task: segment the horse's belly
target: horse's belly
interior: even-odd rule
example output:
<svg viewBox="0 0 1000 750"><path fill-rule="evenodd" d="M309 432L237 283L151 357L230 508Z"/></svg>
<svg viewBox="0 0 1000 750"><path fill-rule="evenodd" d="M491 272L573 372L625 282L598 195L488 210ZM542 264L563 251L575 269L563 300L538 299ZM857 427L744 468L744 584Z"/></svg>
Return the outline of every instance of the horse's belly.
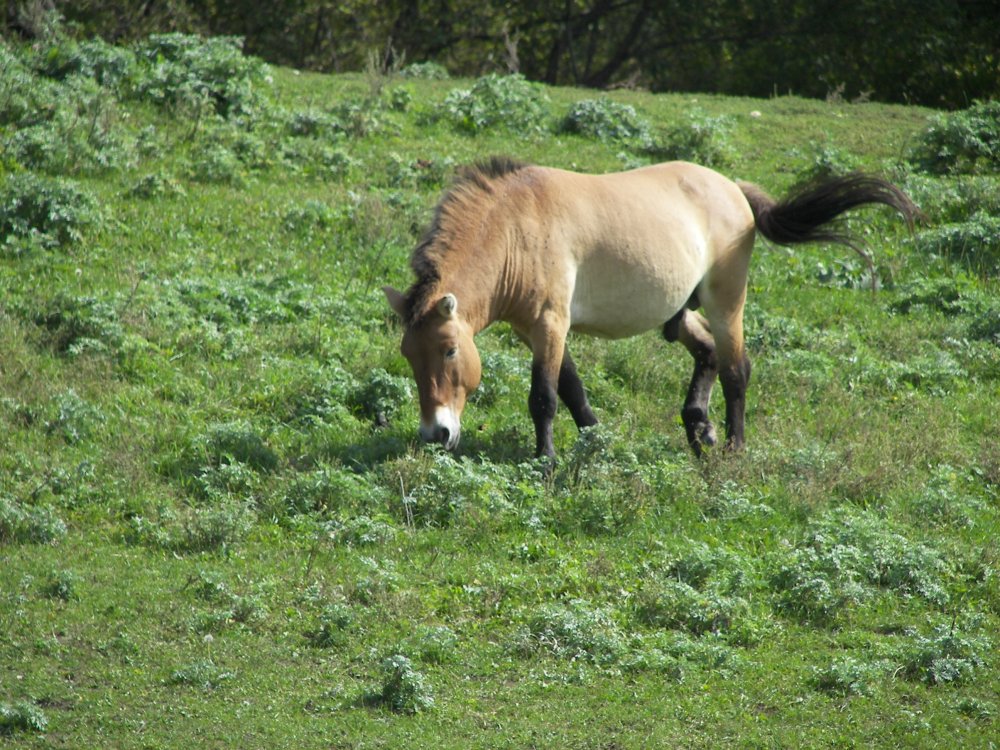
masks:
<svg viewBox="0 0 1000 750"><path fill-rule="evenodd" d="M582 333L609 338L621 338L635 335L661 326L687 303L700 277L681 267L658 273L650 273L650 269L616 263L578 269L571 304L571 329Z"/></svg>

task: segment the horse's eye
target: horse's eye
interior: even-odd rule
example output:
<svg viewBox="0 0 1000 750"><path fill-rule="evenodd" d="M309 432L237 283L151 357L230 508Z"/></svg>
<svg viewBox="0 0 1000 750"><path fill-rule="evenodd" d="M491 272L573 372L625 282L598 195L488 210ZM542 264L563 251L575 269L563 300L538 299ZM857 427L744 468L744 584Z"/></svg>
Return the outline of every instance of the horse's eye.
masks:
<svg viewBox="0 0 1000 750"><path fill-rule="evenodd" d="M446 351L445 358L449 360L454 359L457 355L458 350L456 346Z"/></svg>

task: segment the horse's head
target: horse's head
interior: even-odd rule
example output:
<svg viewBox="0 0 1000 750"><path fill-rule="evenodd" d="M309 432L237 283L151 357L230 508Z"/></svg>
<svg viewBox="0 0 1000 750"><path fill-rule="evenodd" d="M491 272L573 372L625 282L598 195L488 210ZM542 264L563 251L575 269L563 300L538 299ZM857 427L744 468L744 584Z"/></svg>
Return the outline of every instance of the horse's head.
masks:
<svg viewBox="0 0 1000 750"><path fill-rule="evenodd" d="M425 442L439 442L450 451L457 446L460 438L460 418L468 395L478 387L481 379L481 361L473 339L472 327L458 314L458 302L454 294L445 294L422 317L407 322L405 298L401 293L390 287L383 287L391 308L407 323L400 350L412 367L418 390L421 414L420 435Z"/></svg>

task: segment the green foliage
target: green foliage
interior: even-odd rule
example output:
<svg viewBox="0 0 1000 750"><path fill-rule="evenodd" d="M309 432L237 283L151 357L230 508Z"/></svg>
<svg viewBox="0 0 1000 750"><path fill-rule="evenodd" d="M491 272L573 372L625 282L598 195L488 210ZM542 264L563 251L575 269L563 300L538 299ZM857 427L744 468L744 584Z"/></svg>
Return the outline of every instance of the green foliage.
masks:
<svg viewBox="0 0 1000 750"><path fill-rule="evenodd" d="M26 505L16 499L0 492L0 544L50 544L62 540L67 535L67 526L51 507Z"/></svg>
<svg viewBox="0 0 1000 750"><path fill-rule="evenodd" d="M1000 171L1000 100L979 101L967 109L934 117L924 132L910 159L913 164L926 171L939 174L973 173L978 171L995 172Z"/></svg>
<svg viewBox="0 0 1000 750"><path fill-rule="evenodd" d="M452 629L446 626L440 625L438 626L422 626L407 640L405 651L412 656L422 662L430 664L443 664L452 660L458 643L458 637Z"/></svg>
<svg viewBox="0 0 1000 750"><path fill-rule="evenodd" d="M43 331L45 341L56 352L73 356L89 351L100 352L113 352L120 346L124 337L124 331L116 307L108 302L92 297L78 297L59 293L32 315L32 322Z"/></svg>
<svg viewBox="0 0 1000 750"><path fill-rule="evenodd" d="M13 704L0 703L0 735L11 735L17 732L45 732L49 724L47 716L35 703L28 701L19 701Z"/></svg>
<svg viewBox="0 0 1000 750"><path fill-rule="evenodd" d="M0 233L5 239L7 252L19 244L32 243L45 247L67 247L79 242L87 228L99 223L100 215L96 202L91 195L70 181L37 176L29 173L7 175L0 189Z"/></svg>
<svg viewBox="0 0 1000 750"><path fill-rule="evenodd" d="M428 80L447 80L450 76L446 68L441 64L431 61L419 63L414 63L407 65L400 70L400 75L407 78L423 79Z"/></svg>
<svg viewBox="0 0 1000 750"><path fill-rule="evenodd" d="M710 116L699 110L688 113L684 119L670 127L659 141L650 150L663 159L689 161L716 168L728 166L734 158L734 150L730 140L733 124L732 119L725 116Z"/></svg>
<svg viewBox="0 0 1000 750"><path fill-rule="evenodd" d="M242 54L243 39L236 37L213 37L205 39L194 36L174 33L153 35L135 45L135 54L142 67L135 89L136 96L155 103L177 114L192 112L199 114L205 109L224 118L248 122L264 115L270 105L269 94L270 78L267 66L258 59Z"/></svg>
<svg viewBox="0 0 1000 750"><path fill-rule="evenodd" d="M160 199L186 195L186 191L178 179L166 172L154 172L138 178L126 192L127 196L145 200Z"/></svg>
<svg viewBox="0 0 1000 750"><path fill-rule="evenodd" d="M985 272L994 273L1000 266L1000 218L984 213L980 213L961 223L946 224L921 232L918 238L918 246L925 253L953 258L962 262L975 269Z"/></svg>
<svg viewBox="0 0 1000 750"><path fill-rule="evenodd" d="M47 597L64 601L68 601L78 598L77 589L79 578L73 571L67 570L57 570L52 573L49 578L44 587L44 593Z"/></svg>
<svg viewBox="0 0 1000 750"><path fill-rule="evenodd" d="M606 142L617 142L634 143L640 147L649 147L653 141L649 124L638 115L634 107L605 98L581 100L575 103L560 125L562 131L586 136Z"/></svg>
<svg viewBox="0 0 1000 750"><path fill-rule="evenodd" d="M844 697L856 695L870 695L878 681L883 678L888 670L888 665L882 661L871 662L849 657L843 657L822 668L814 668L812 679L813 685L817 690L835 696Z"/></svg>
<svg viewBox="0 0 1000 750"><path fill-rule="evenodd" d="M94 427L104 421L105 417L101 410L80 397L74 390L70 389L55 398L55 414L52 419L45 421L45 429L48 434L60 437L68 444L76 444L91 437Z"/></svg>
<svg viewBox="0 0 1000 750"><path fill-rule="evenodd" d="M625 635L614 620L611 610L597 606L586 600L574 600L564 604L545 604L527 613L526 622L515 636L514 650L525 657L541 652L569 661L580 660L600 665L617 663L626 652L627 646Z"/></svg>
<svg viewBox="0 0 1000 750"><path fill-rule="evenodd" d="M986 665L987 659L992 650L992 645L988 638L976 635L966 635L956 631L954 625L940 625L928 636L919 636L902 652L903 672L908 678L921 681L931 685L947 683L956 684L967 681Z"/></svg>
<svg viewBox="0 0 1000 750"><path fill-rule="evenodd" d="M851 286L859 267L832 261L828 248L757 248L746 319L755 380L748 394L748 449L691 458L677 413L691 373L687 353L664 347L658 332L616 344L573 334L568 342L602 426L579 433L563 407L554 422L558 462L531 460L530 357L506 325L478 335L485 380L464 411L462 444L454 455L418 443L416 393L380 285L408 283L407 261L455 164L514 148L533 162L602 173L657 154L588 137L553 136L544 117L525 143L499 125L467 138L450 125L440 103L455 84L409 79L406 88L391 88L389 59L379 77L306 75L275 68L275 98L251 118L225 116L200 95L154 107L134 93L154 63L139 58L119 80L110 49L84 53L59 36L1 49L2 179L41 176L57 159L21 162L8 147L21 131L72 136L90 127L90 101L120 147L106 165L80 148L58 156L101 209L65 243L12 234L0 259L0 549L0 648L15 683L8 702L30 695L64 737L81 746L128 745L138 725L145 744L225 745L238 735L306 749L328 743L331 720L342 744L364 742L374 720L386 745L468 746L468 720L505 731L476 735L480 745L583 747L598 737L624 746L717 745L738 736L748 745L976 744L986 719L1000 604L995 537L1000 459L993 435L1000 357L996 282L945 255L928 256L897 222L856 213L849 222L871 245L886 285L876 298ZM884 170L925 123L922 110L775 98L750 102L700 95L701 117L729 117L730 175L758 182L779 195L806 168ZM926 209L928 229L996 213L996 178L922 175L904 178ZM684 123L692 98L617 89L613 97L657 124ZM220 183L200 182L193 161L216 150L229 162ZM570 111L581 92L547 89L552 113ZM58 46L50 74L37 72L37 54ZM397 717L422 705L432 685L435 711ZM926 623L955 623L950 644ZM716 390L711 409L722 431L722 394ZM833 695L846 721L828 722L830 702Z"/></svg>
<svg viewBox="0 0 1000 750"><path fill-rule="evenodd" d="M425 712L433 708L435 704L434 695L424 675L414 668L410 660L404 656L397 654L384 660L382 667L383 676L381 686L372 696L376 702L397 713L414 714Z"/></svg>
<svg viewBox="0 0 1000 750"><path fill-rule="evenodd" d="M226 670L216 665L212 659L204 659L184 666L174 671L167 681L167 685L178 686L187 686L199 688L206 691L220 688L227 682L235 678L235 673Z"/></svg>
<svg viewBox="0 0 1000 750"><path fill-rule="evenodd" d="M352 409L364 417L385 424L395 415L401 406L410 400L412 394L410 378L391 375L382 368L374 368L368 375L366 379L352 395L350 403Z"/></svg>
<svg viewBox="0 0 1000 750"><path fill-rule="evenodd" d="M32 62L35 70L46 77L58 80L65 80L73 76L78 76L95 81L99 86L115 89L130 84L136 74L136 56L131 50L110 44L99 38L78 41L63 37L36 48Z"/></svg>
<svg viewBox="0 0 1000 750"><path fill-rule="evenodd" d="M454 89L447 96L442 106L442 114L456 129L473 134L494 128L502 128L510 131L523 132L540 131L542 123L548 113L548 98L539 86L529 82L519 75L500 76L494 73L477 79L470 89Z"/></svg>
<svg viewBox="0 0 1000 750"><path fill-rule="evenodd" d="M310 644L318 648L329 648L342 646L348 641L350 629L355 625L356 618L353 610L347 604L335 603L326 606L319 615L313 628L305 634Z"/></svg>
<svg viewBox="0 0 1000 750"><path fill-rule="evenodd" d="M946 585L952 569L940 554L923 544L910 541L872 514L841 510L825 513L811 524L809 535L779 565L771 580L779 608L809 620L829 620L871 598L877 588L884 588L904 596L920 596L939 606L945 606L950 599Z"/></svg>

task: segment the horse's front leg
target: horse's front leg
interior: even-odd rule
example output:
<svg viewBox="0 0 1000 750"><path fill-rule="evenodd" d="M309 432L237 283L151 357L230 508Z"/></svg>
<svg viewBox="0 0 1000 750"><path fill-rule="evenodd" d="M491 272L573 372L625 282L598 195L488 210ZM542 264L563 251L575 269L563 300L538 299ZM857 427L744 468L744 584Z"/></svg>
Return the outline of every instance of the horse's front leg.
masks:
<svg viewBox="0 0 1000 750"><path fill-rule="evenodd" d="M536 457L546 456L551 458L555 456L553 433L553 423L557 408L558 392L563 388L568 389L573 383L573 378L579 384L574 367L571 374L563 369L565 342L568 326L551 319L543 319L529 334L533 357L531 384L529 396L529 410L534 423L536 436Z"/></svg>

